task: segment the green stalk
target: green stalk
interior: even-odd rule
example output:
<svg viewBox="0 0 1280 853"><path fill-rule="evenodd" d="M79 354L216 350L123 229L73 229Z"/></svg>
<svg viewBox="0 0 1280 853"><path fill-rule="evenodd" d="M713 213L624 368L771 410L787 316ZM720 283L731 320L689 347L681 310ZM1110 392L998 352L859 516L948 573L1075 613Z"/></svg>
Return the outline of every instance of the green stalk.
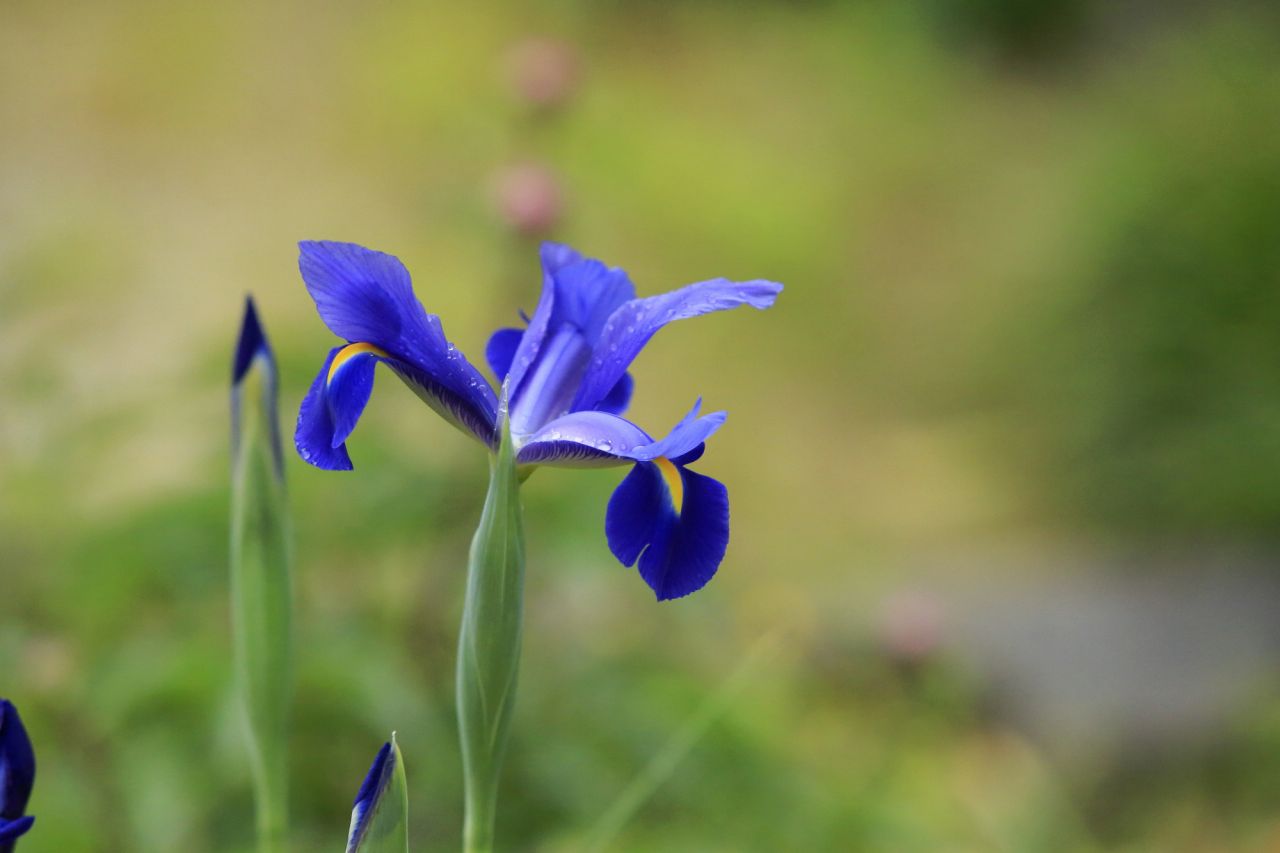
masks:
<svg viewBox="0 0 1280 853"><path fill-rule="evenodd" d="M459 643L457 671L457 701L459 732L464 770L465 813L464 853L491 853L493 846L498 781L514 705L521 644L524 555L523 531L514 453L504 405L500 428L502 433L499 452L492 458L490 484L480 523L472 543Z"/></svg>
<svg viewBox="0 0 1280 853"><path fill-rule="evenodd" d="M275 403L276 385L275 366L264 340L263 348L232 390L233 440L231 520L231 603L236 680L246 724L247 743L255 790L258 846L261 853L279 853L286 849L287 817L287 745L289 708L291 700L291 537Z"/></svg>

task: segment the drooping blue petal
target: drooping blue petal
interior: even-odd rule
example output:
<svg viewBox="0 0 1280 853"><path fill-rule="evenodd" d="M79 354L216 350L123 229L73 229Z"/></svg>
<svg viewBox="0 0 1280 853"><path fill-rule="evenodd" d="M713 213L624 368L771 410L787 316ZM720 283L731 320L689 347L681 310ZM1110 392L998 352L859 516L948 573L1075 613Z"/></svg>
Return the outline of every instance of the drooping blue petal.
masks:
<svg viewBox="0 0 1280 853"><path fill-rule="evenodd" d="M367 341L383 347L399 338L417 315L425 315L414 294L409 273L397 257L354 244L334 241L301 241L298 269L323 321L334 334L351 342Z"/></svg>
<svg viewBox="0 0 1280 853"><path fill-rule="evenodd" d="M506 379L509 373L522 337L525 331L517 328L503 328L495 331L488 341L486 348L486 360L491 370L500 384Z"/></svg>
<svg viewBox="0 0 1280 853"><path fill-rule="evenodd" d="M295 433L295 446L303 460L319 468L327 470L351 470L353 466L344 444L333 445L336 428L327 398L326 385L332 363L337 355L345 347L334 347L328 354L316 378L302 401Z"/></svg>
<svg viewBox="0 0 1280 853"><path fill-rule="evenodd" d="M649 463L636 464L613 492L606 513L606 538L611 551L622 564L629 567L633 565L653 539L658 525L669 524L668 515L673 511L670 507L668 494L657 466Z"/></svg>
<svg viewBox="0 0 1280 853"><path fill-rule="evenodd" d="M597 411L601 411L617 415L622 415L628 407L634 390L634 380L630 373L624 373L621 379L617 382L612 390L594 407Z"/></svg>
<svg viewBox="0 0 1280 853"><path fill-rule="evenodd" d="M331 368L327 377L326 400L333 426L333 435L330 442L333 449L342 446L353 430L367 404L373 389L375 368L379 359L374 353L366 351L352 355L342 361L336 370Z"/></svg>
<svg viewBox="0 0 1280 853"><path fill-rule="evenodd" d="M699 417L700 399L681 422L662 440L656 442L642 429L626 419L597 410L570 413L556 419L531 436L521 446L516 459L521 464L538 464L562 467L598 467L622 464L631 461L649 461L663 456L678 457L692 452L724 423L727 414L719 412Z"/></svg>
<svg viewBox="0 0 1280 853"><path fill-rule="evenodd" d="M634 288L624 271L609 267L597 260L584 258L566 247L548 243L542 249L544 276L543 294L533 318L517 349L510 379L512 431L517 435L528 435L558 416L568 411L591 355L595 341L608 318L616 308L634 296Z"/></svg>
<svg viewBox="0 0 1280 853"><path fill-rule="evenodd" d="M8 849L13 840L27 831L33 822L33 818L24 815L35 779L36 765L33 747L16 708L7 700L0 700L0 850Z"/></svg>
<svg viewBox="0 0 1280 853"><path fill-rule="evenodd" d="M671 322L746 305L762 310L772 306L783 285L763 280L736 282L725 279L716 279L689 285L667 294L629 301L621 305L610 315L594 345L592 355L571 407L575 411L592 408L608 394L644 346L659 329Z"/></svg>
<svg viewBox="0 0 1280 853"><path fill-rule="evenodd" d="M445 336L439 318L426 312L414 295L408 273L397 258L353 244L332 242L304 242L300 244L299 268L324 322L336 334L353 344L365 344L379 359L387 362L430 406L455 425L490 447L495 443L497 396L483 376Z"/></svg>
<svg viewBox="0 0 1280 853"><path fill-rule="evenodd" d="M729 535L729 506L726 488L716 480L676 465L664 458L656 462L639 462L624 480L610 500L606 516L606 534L612 553L626 566L638 563L639 572L660 600L679 598L701 589L715 574L726 552Z"/></svg>

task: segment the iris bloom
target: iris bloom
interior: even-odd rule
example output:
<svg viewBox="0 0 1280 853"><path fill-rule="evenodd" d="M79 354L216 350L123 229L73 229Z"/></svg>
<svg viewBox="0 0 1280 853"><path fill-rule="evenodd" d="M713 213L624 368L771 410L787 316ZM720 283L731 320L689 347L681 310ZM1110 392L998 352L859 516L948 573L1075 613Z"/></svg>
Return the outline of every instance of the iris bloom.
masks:
<svg viewBox="0 0 1280 853"><path fill-rule="evenodd" d="M28 831L34 822L34 817L24 815L35 777L35 758L32 746L16 708L8 700L0 700L0 851L11 851L17 839Z"/></svg>
<svg viewBox="0 0 1280 853"><path fill-rule="evenodd" d="M606 516L606 534L611 551L627 567L639 563L640 574L661 600L682 597L706 585L723 559L729 535L729 506L724 485L688 467L702 455L704 442L725 422L724 412L700 415L700 402L664 437L656 439L623 416L633 391L629 365L658 330L670 322L746 305L762 310L772 305L782 285L767 281L706 280L659 296L637 298L628 274L555 243L542 246L543 289L540 300L525 329L501 328L489 340L485 356L506 396L512 437L523 474L535 466L583 467L634 466L611 497ZM301 242L300 272L324 322L344 343L331 350L301 407L295 445L306 461L323 469L344 470L353 467L345 443L370 398L376 364L385 364L441 416L494 452L500 439L499 398L492 385L445 336L439 318L426 312L414 295L408 271L395 257L344 242Z"/></svg>

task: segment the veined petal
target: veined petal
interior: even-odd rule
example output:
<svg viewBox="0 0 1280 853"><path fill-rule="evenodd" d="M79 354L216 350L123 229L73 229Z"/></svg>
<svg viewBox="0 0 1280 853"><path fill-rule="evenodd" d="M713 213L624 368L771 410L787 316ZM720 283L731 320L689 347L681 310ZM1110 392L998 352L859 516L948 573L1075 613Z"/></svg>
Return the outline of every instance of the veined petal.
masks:
<svg viewBox="0 0 1280 853"><path fill-rule="evenodd" d="M624 271L609 267L597 260L585 258L567 247L549 243L542 247L544 274L543 296L517 351L510 377L511 417L513 434L528 435L569 410L592 353L594 344L608 318L616 308L634 296L634 288Z"/></svg>
<svg viewBox="0 0 1280 853"><path fill-rule="evenodd" d="M541 464L562 467L602 467L623 464L631 460L630 452L635 448L652 444L653 440L646 432L628 420L601 411L588 411L569 414L552 421L524 442L517 453L517 462L522 465Z"/></svg>
<svg viewBox="0 0 1280 853"><path fill-rule="evenodd" d="M445 336L439 318L426 312L415 298L407 271L396 258L354 244L331 242L304 242L300 244L300 271L324 321L334 333L345 338L352 346L363 347L390 366L438 413L488 446L494 446L498 397L483 376ZM336 424L339 444L349 431L352 424ZM363 391L363 381L350 386L350 392ZM357 371L352 378L363 380L370 374ZM319 467L330 467L318 453ZM367 358L361 358L366 370L372 369Z"/></svg>
<svg viewBox="0 0 1280 853"><path fill-rule="evenodd" d="M689 413L661 440L655 441L640 427L621 417L597 410L570 413L554 420L525 441L518 452L517 461L521 464L541 464L562 467L600 467L621 464L627 461L651 461L660 457L681 458L691 454L724 423L727 416L723 411L699 417L700 398Z"/></svg>
<svg viewBox="0 0 1280 853"><path fill-rule="evenodd" d="M626 566L638 563L639 572L660 600L681 598L705 586L715 574L726 552L729 533L729 510L727 490L718 481L675 464L664 456L655 461L638 463L613 493L606 513L606 533L611 551Z"/></svg>
<svg viewBox="0 0 1280 853"><path fill-rule="evenodd" d="M349 341L368 341L383 345L400 337L407 319L425 313L415 298L409 273L397 257L354 244L334 241L301 241L300 245L299 268L307 288L323 321L334 334Z"/></svg>
<svg viewBox="0 0 1280 853"><path fill-rule="evenodd" d="M543 285L539 301L515 352L506 378L508 394L512 394L522 384L524 376L540 353L554 307L555 289L552 272L565 262L572 250L558 244L543 243L540 253L543 270Z"/></svg>
<svg viewBox="0 0 1280 853"><path fill-rule="evenodd" d="M301 403L295 434L295 446L303 460L316 467L327 470L351 470L353 466L343 443L334 444L334 437L337 430L329 404L326 386L334 359L345 347L338 346L330 350L318 374Z"/></svg>
<svg viewBox="0 0 1280 853"><path fill-rule="evenodd" d="M722 278L693 284L667 294L628 301L617 308L608 319L594 345L592 356L571 407L573 411L591 409L608 394L644 346L659 329L671 322L746 305L762 310L772 306L783 285L763 280L736 282Z"/></svg>

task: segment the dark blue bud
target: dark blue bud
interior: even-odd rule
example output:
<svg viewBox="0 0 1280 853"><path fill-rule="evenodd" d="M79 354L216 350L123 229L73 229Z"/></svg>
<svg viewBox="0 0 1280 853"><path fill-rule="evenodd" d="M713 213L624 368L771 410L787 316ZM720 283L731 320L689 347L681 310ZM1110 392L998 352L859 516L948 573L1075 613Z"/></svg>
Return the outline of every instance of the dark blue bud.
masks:
<svg viewBox="0 0 1280 853"><path fill-rule="evenodd" d="M32 817L24 815L35 778L35 755L30 741L16 708L8 700L0 700L0 853L9 853L13 848L15 840L29 830L34 821Z"/></svg>

